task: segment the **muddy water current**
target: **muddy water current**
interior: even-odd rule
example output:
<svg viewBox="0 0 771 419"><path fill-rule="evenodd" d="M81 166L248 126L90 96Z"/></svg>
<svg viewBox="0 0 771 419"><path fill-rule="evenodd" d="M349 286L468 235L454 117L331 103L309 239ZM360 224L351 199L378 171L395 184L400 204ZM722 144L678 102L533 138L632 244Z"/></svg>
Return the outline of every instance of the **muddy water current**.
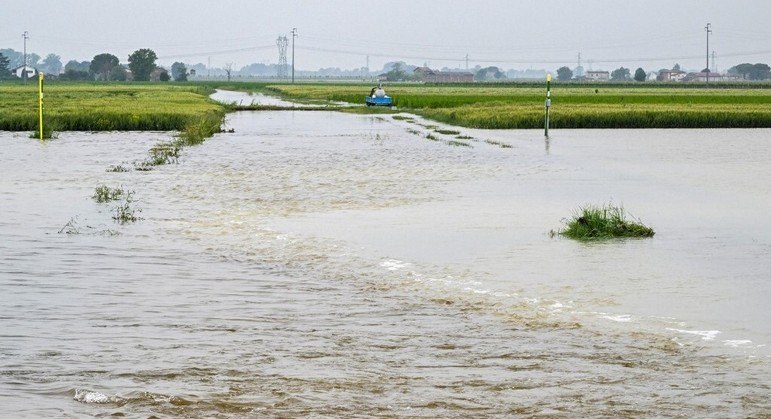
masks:
<svg viewBox="0 0 771 419"><path fill-rule="evenodd" d="M0 132L0 417L167 416L202 417L383 417L640 416L739 417L771 415L771 309L771 178L770 130L557 130L547 143L538 131L488 131L459 129L466 138L439 133L427 121L324 112L234 112L226 124L236 132L218 134L199 146L185 148L178 162L146 171L132 170L154 144L171 139L169 133L62 133L59 138L42 144L21 133ZM653 239L580 243L548 234L582 204L618 203L658 232ZM130 206L142 220L121 225L112 218L120 201L98 204L91 197L100 183L134 192ZM127 172L107 172L117 164Z"/></svg>

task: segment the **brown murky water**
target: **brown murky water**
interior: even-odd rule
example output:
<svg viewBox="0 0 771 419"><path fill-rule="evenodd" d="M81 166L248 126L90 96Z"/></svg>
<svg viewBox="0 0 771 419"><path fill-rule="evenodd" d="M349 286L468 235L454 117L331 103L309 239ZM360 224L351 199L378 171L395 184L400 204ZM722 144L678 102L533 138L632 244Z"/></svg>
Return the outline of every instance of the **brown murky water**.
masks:
<svg viewBox="0 0 771 419"><path fill-rule="evenodd" d="M107 173L108 166L142 160L152 145L169 138L167 133L67 133L43 145L20 134L0 133L0 417L151 416L223 417L296 416L386 416L433 417L504 416L760 416L770 414L769 308L771 257L769 130L556 131L548 144L536 132L462 130L470 147L449 145L454 136L436 134L440 141L426 140L426 122L322 112L233 113L228 120L235 133L220 134L201 145L185 149L180 162L144 172ZM654 239L586 245L547 236L579 204L619 202L658 231ZM121 226L111 219L113 204L97 204L90 197L101 183L135 191L135 206L143 220ZM69 234L59 231L73 218Z"/></svg>

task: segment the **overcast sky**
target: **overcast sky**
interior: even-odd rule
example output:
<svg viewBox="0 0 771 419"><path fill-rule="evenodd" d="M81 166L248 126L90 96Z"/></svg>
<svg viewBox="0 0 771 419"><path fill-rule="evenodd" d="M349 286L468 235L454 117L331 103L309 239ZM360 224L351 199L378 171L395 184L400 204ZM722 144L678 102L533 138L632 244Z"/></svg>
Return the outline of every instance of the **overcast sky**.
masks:
<svg viewBox="0 0 771 419"><path fill-rule="evenodd" d="M162 66L178 61L190 64L201 63L219 67L232 62L235 69L251 63L277 64L278 60L277 36L289 36L288 60L291 65L291 29L296 26L296 69L313 70L323 67L358 68L368 65L375 72L386 62L399 60L418 65L466 68L465 55L469 54L469 67L495 65L503 69L555 69L563 65L576 67L579 51L586 69L644 68L648 71L669 68L677 62L685 69L701 70L706 64L706 23L712 24L709 49L715 51L718 71L742 62L771 62L771 0L558 0L494 0L329 0L325 1L185 0L48 0L34 1L0 0L0 48L23 49L22 32L29 31L28 50L44 57L48 52L60 55L64 63L72 59L85 61L102 52L112 53L125 63L129 54L140 47L154 49Z"/></svg>

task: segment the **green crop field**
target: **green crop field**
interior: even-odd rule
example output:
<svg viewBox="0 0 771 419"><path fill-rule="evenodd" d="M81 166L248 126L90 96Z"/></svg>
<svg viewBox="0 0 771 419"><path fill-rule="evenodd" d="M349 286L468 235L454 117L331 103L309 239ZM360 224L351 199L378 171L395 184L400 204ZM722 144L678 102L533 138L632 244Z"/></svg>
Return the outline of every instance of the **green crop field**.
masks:
<svg viewBox="0 0 771 419"><path fill-rule="evenodd" d="M297 101L316 103L343 102L362 104L372 84L299 83L295 84L206 82L178 84L138 83L91 83L53 82L46 85L44 106L46 127L58 131L76 130L93 131L126 130L181 130L192 122L206 118L211 114L221 117L227 111L239 108L216 103L207 97L215 88L264 92ZM588 85L555 83L552 88L551 128L736 128L771 127L771 84L722 85L670 84L600 84ZM534 83L490 85L486 84L445 85L398 84L386 85L387 93L392 96L398 110L412 112L437 121L464 127L499 129L506 128L543 128L545 86ZM37 84L0 84L0 130L31 131L38 129ZM361 106L343 109L349 112L393 112L387 108L369 108ZM318 106L307 110L330 109ZM272 107L256 107L262 111Z"/></svg>
<svg viewBox="0 0 771 419"><path fill-rule="evenodd" d="M45 85L44 100L45 124L58 131L80 130L85 131L136 130L181 130L188 124L212 114L224 115L224 107L208 98L209 88L194 85L184 86L163 84L95 84L73 83L49 83ZM36 130L38 125L38 91L37 82L25 85L15 84L0 85L0 130L21 131Z"/></svg>
<svg viewBox="0 0 771 419"><path fill-rule="evenodd" d="M751 88L732 85L717 85L709 89L683 85L618 85L610 84L585 86L574 84L561 86L555 83L552 90L551 126L555 128L727 128L771 127L771 84L758 84ZM431 119L455 125L477 128L538 128L544 125L545 86L511 84L490 86L484 85L443 86L409 85L386 86L387 92L399 110L410 111ZM292 85L270 85L262 87L265 91L281 95L289 99L342 101L362 104L364 96L369 92L369 85L334 84L296 84Z"/></svg>

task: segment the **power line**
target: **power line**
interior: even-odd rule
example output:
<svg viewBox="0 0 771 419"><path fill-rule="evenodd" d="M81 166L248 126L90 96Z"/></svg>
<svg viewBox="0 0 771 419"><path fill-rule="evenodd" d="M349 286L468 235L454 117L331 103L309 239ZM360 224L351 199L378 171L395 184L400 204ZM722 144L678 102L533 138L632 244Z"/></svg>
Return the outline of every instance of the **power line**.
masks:
<svg viewBox="0 0 771 419"><path fill-rule="evenodd" d="M198 52L186 54L179 54L173 55L159 56L158 59L163 59L184 58L205 56L218 55L222 55L236 53L240 52L262 50L271 49L275 47L275 45L267 45L265 46L261 46L240 48L236 49L214 51L202 52Z"/></svg>

